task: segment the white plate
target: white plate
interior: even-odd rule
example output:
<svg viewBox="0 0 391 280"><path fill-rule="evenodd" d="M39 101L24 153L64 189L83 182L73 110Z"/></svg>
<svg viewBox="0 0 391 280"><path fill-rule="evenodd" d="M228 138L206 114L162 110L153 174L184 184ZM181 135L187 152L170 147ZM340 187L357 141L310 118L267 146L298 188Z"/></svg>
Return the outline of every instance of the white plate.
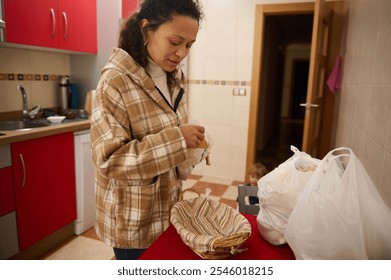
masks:
<svg viewBox="0 0 391 280"><path fill-rule="evenodd" d="M65 118L65 116L49 116L51 117L47 117L47 121L48 120L52 123L58 123L62 122Z"/></svg>

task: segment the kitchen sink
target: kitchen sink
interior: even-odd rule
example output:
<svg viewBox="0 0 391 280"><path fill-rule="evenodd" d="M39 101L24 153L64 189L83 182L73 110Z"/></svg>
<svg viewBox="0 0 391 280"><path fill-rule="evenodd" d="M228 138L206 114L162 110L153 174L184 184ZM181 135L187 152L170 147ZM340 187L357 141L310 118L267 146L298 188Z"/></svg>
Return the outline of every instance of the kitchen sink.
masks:
<svg viewBox="0 0 391 280"><path fill-rule="evenodd" d="M0 131L7 131L20 130L36 128L41 127L49 126L50 124L48 123L32 121L1 121L0 124Z"/></svg>

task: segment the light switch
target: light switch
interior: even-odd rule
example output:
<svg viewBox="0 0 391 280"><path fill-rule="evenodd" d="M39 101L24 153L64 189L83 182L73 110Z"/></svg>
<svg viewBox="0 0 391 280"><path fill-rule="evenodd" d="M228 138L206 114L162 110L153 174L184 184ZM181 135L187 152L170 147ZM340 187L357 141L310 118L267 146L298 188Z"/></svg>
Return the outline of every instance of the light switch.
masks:
<svg viewBox="0 0 391 280"><path fill-rule="evenodd" d="M246 94L246 89L244 88L233 88L233 96L245 96Z"/></svg>

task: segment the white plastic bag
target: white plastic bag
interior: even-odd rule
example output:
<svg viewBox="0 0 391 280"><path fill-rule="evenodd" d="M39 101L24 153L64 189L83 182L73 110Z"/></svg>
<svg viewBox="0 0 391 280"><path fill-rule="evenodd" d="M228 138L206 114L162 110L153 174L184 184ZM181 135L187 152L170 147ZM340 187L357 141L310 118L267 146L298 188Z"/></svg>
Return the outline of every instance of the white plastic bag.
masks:
<svg viewBox="0 0 391 280"><path fill-rule="evenodd" d="M301 152L295 147L291 145L291 149L294 153L293 156L281 164L275 169L261 178L258 182L258 194L260 209L257 218L258 229L263 238L272 244L277 245L286 243L284 235L290 215L296 204L298 198L307 182L312 175L317 165L320 161L303 152Z"/></svg>
<svg viewBox="0 0 391 280"><path fill-rule="evenodd" d="M351 149L343 147L330 151L323 159L306 186L298 200L297 204L292 212L285 235L286 240L294 252L296 259L391 259L391 212L380 196L377 190L363 166ZM336 155L337 152L343 152L343 154Z"/></svg>

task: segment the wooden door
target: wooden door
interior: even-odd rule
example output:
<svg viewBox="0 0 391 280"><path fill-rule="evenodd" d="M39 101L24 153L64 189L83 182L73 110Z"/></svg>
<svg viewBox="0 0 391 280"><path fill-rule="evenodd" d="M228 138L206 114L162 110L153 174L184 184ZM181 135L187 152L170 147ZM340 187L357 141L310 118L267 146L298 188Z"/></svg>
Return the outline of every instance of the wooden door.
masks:
<svg viewBox="0 0 391 280"><path fill-rule="evenodd" d="M316 0L315 3L268 4L256 6L255 29L253 56L253 63L251 88L250 115L248 137L247 159L246 163L247 171L255 160L256 154L256 138L258 123L258 117L260 109L259 103L261 94L261 81L262 71L267 71L267 69L262 69L263 53L265 30L265 16L276 15L303 14L310 13L314 14L310 60L310 69L306 103L302 105L306 107L302 149L315 157L321 157L326 154L330 148L332 139L332 130L335 99L332 94L324 94L328 91L325 86L326 66L331 69L339 49L339 43L341 39L341 20L343 16L342 8L343 4L339 2L326 3L325 0ZM333 14L333 30L330 35L330 18L331 10L328 5L332 6ZM330 36L333 42L332 48L328 49Z"/></svg>
<svg viewBox="0 0 391 280"><path fill-rule="evenodd" d="M321 122L323 99L325 91L325 85L327 61L330 31L330 18L331 12L325 0L315 0L314 17L312 37L309 74L307 96L306 103L300 105L305 107L304 129L303 138L302 150L315 157L318 156L319 151L318 151L321 132Z"/></svg>

